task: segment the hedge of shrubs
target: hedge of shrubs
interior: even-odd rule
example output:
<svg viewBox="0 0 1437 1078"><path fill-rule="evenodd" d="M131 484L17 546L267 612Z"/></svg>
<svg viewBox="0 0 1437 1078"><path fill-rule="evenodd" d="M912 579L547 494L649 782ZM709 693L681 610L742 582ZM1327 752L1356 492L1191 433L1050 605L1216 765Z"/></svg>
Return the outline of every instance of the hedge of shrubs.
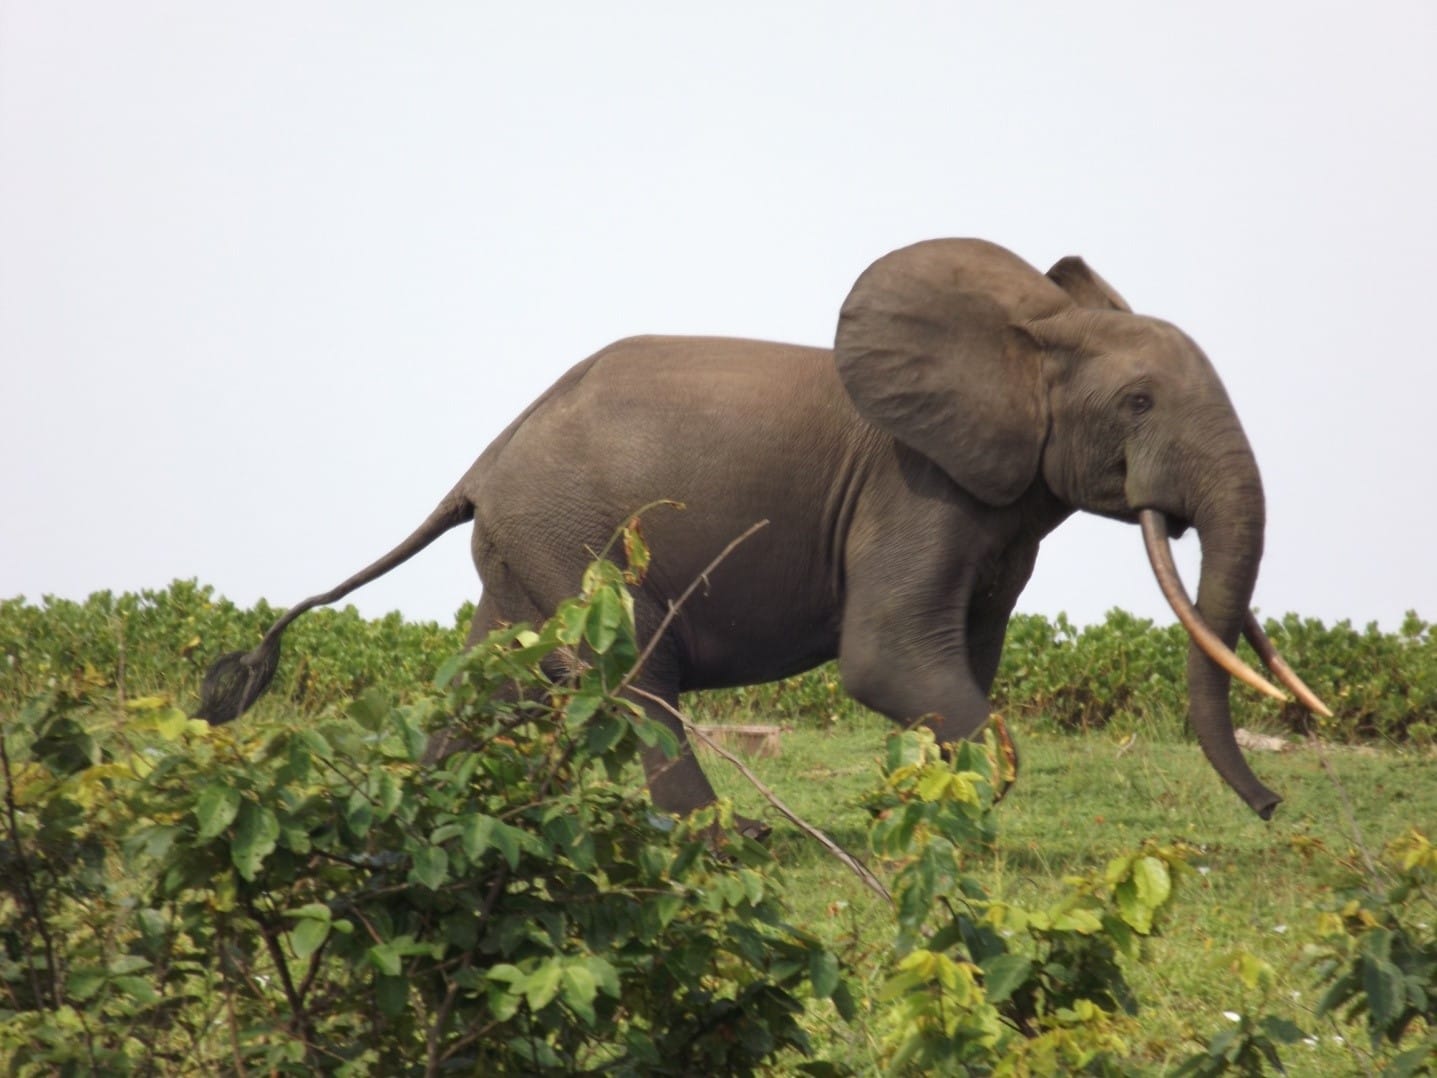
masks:
<svg viewBox="0 0 1437 1078"><path fill-rule="evenodd" d="M82 602L47 598L36 605L19 599L0 601L0 698L23 700L56 678L134 696L163 691L179 701L196 692L207 662L225 651L252 647L280 612L264 602L244 610L193 581L175 581L168 589L125 594L97 593ZM992 694L995 707L1020 726L1039 723L1066 730L1086 730L1113 724L1179 736L1186 707L1186 637L1178 625L1164 627L1115 609L1099 624L1078 628L1065 616L1016 615ZM1437 631L1411 612L1395 633L1342 621L1330 626L1293 614L1265 621L1268 632L1292 665L1336 713L1318 732L1327 739L1430 743L1437 739ZM451 625L406 622L397 614L366 621L352 607L311 612L288 631L280 672L267 700L313 710L347 701L376 685L403 699L428 686L442 660L462 645L472 605L464 606ZM830 664L785 681L695 696L687 704L700 721L749 720L799 724L832 723L861 709L844 694L836 667ZM1241 689L1233 694L1235 722L1252 728L1305 731L1312 720L1298 705L1281 706ZM1243 655L1256 667L1258 661L1243 644Z"/></svg>

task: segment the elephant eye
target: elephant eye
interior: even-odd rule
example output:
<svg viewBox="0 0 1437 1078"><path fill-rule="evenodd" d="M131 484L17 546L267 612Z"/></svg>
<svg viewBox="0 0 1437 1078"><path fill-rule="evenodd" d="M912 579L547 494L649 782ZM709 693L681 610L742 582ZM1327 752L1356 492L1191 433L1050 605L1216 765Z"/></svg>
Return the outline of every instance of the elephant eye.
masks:
<svg viewBox="0 0 1437 1078"><path fill-rule="evenodd" d="M1126 402L1129 410L1135 417L1145 414L1151 410L1154 402L1152 396L1146 392L1139 391L1128 395Z"/></svg>

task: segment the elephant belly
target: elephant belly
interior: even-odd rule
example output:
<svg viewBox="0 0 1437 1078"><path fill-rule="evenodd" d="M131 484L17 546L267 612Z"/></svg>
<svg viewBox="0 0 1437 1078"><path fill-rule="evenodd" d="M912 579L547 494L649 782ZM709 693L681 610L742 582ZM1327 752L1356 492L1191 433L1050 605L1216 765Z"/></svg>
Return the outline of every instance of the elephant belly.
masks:
<svg viewBox="0 0 1437 1078"><path fill-rule="evenodd" d="M836 656L838 635L834 626L826 621L815 620L805 625L791 624L776 626L759 621L730 618L721 623L690 625L686 632L679 688L684 691L731 687L768 682L803 672Z"/></svg>

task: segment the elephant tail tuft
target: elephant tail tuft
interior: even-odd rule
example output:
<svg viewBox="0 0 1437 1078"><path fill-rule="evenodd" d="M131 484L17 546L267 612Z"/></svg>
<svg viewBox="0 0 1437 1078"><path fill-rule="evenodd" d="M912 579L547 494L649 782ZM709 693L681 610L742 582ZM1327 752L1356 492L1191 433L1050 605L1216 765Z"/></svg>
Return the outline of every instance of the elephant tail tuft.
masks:
<svg viewBox="0 0 1437 1078"><path fill-rule="evenodd" d="M277 669L280 649L278 635L270 635L254 651L226 653L214 661L206 673L201 690L201 701L194 717L204 719L213 725L228 723L244 713L268 688Z"/></svg>

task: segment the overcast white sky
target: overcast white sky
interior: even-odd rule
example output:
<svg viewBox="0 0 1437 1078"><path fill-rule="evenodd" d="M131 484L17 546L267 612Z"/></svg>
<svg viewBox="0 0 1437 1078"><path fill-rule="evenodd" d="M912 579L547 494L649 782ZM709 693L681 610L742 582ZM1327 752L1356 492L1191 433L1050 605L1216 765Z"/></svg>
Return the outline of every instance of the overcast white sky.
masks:
<svg viewBox="0 0 1437 1078"><path fill-rule="evenodd" d="M966 234L998 241L1040 267L1079 252L1141 311L1174 320L1201 343L1222 374L1258 454L1269 496L1268 552L1255 599L1261 610L1397 624L1408 607L1437 620L1434 313L1437 295L1437 3L900 3L550 4L0 0L0 597L138 589L196 576L237 601L288 604L334 584L404 537L507 421L571 364L615 338L639 332L711 333L828 344L848 285L874 257L920 238ZM1168 621L1133 527L1076 517L1048 539L1020 609L1096 621L1113 605ZM464 528L354 598L363 612L447 618L477 590ZM1195 585L1196 540L1180 543Z"/></svg>

